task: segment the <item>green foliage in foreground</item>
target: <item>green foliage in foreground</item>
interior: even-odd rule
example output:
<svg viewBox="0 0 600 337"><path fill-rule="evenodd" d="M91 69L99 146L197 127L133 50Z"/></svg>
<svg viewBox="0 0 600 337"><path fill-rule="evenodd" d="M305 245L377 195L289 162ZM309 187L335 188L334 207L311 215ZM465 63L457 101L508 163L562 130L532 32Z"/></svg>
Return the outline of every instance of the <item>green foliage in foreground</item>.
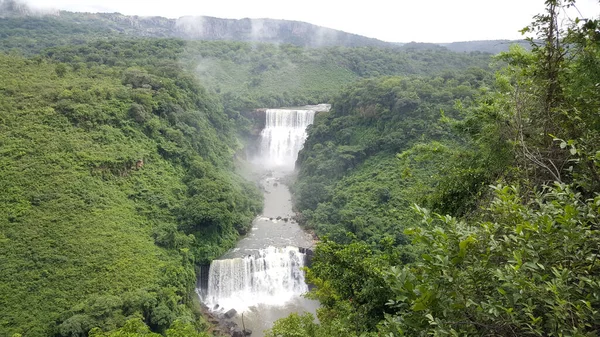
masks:
<svg viewBox="0 0 600 337"><path fill-rule="evenodd" d="M395 254L371 252L366 244L358 241L343 247L331 241L322 242L316 250L314 263L307 278L318 287L311 295L320 300L324 306L317 311L320 325L314 324L312 315L291 316L275 324L268 336L377 336L467 336L597 336L599 329L600 283L597 278L600 268L598 262L600 197L587 200L564 184L546 188L527 201L521 198L518 189L505 186L494 186L495 197L483 216L486 221L462 221L453 217L434 214L417 207L423 219L421 226L405 231L413 240L413 248L419 251L414 263L401 266Z"/></svg>
<svg viewBox="0 0 600 337"><path fill-rule="evenodd" d="M89 337L159 337L163 335L149 331L151 330L138 318L133 318L124 323L122 328L109 332L103 332L97 328L92 329L89 333ZM176 320L165 333L165 337L208 337L208 333L201 333L197 332L193 325Z"/></svg>
<svg viewBox="0 0 600 337"><path fill-rule="evenodd" d="M253 216L261 207L258 191L233 174L232 154L236 145L232 125L215 100L177 67L147 69L112 66L79 67L72 63L56 63L44 58L29 60L18 57L0 55L0 234L0 336L20 333L24 336L85 336L94 326L106 331L119 328L131 317L140 317L153 332L165 332L178 320L201 330L204 326L197 306L194 265L216 257L235 243L238 233L246 230Z"/></svg>
<svg viewBox="0 0 600 337"><path fill-rule="evenodd" d="M463 334L480 335L555 336L559 335L582 336L597 335L600 315L597 309L600 305L600 283L597 277L600 267L596 262L600 240L599 224L600 197L587 200L564 184L542 190L527 202L521 198L518 189L504 186L495 186L496 196L486 213L487 221L464 222L448 216L432 215L420 208L425 225L407 231L423 254L415 264L391 269L388 278L394 296L390 298L389 307L398 310L398 314L389 316L382 330L397 335L418 335L428 331L441 335Z"/></svg>

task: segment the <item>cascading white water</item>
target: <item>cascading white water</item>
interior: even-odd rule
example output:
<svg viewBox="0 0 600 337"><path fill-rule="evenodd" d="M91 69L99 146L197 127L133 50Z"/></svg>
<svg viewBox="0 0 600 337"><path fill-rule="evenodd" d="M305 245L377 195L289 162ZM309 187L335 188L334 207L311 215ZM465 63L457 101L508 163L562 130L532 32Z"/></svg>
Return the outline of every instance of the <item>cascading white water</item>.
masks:
<svg viewBox="0 0 600 337"><path fill-rule="evenodd" d="M220 260L214 260L210 266L207 296L205 301L211 308L217 305L227 310L232 308L239 312L243 312L249 307L259 304L278 305L304 293L308 290L302 269L304 265L305 254L301 253L297 247L289 247L281 248L269 247L264 249L260 249L257 254L239 258Z"/></svg>
<svg viewBox="0 0 600 337"><path fill-rule="evenodd" d="M266 125L261 134L260 155L253 157L256 169L264 174L261 184L264 191L265 201L264 213L254 220L252 230L231 250L222 259L212 261L208 274L208 279L200 277L198 291L204 303L212 310L222 314L231 309L244 314L240 322L240 315L230 318L239 325L244 325L255 331L251 334L256 337L261 337L264 329L270 328L275 320L284 317L293 312L311 311L313 314L320 303L300 296L308 291L302 270L306 256L296 246L307 248L314 246L313 238L302 230L292 218L291 196L287 187L280 179L286 176L294 169L296 158L307 136L306 131L307 126L313 123L315 112L328 111L331 105L322 104L294 109L266 109Z"/></svg>
<svg viewBox="0 0 600 337"><path fill-rule="evenodd" d="M315 113L314 109L295 110L285 109L266 109L266 125L264 129L261 133L261 159L268 168L280 167L288 169L293 169L298 153L302 148L307 136L306 130L307 126L313 123Z"/></svg>

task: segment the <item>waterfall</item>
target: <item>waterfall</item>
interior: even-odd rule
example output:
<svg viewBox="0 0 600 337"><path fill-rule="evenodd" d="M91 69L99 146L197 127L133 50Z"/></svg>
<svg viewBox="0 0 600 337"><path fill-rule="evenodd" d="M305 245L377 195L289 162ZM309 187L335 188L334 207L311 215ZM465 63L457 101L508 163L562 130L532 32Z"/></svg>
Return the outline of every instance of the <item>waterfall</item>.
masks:
<svg viewBox="0 0 600 337"><path fill-rule="evenodd" d="M208 280L208 288L205 303L211 308L218 306L227 310L231 308L241 312L252 306L259 304L280 305L291 299L304 293L308 290L302 269L304 265L305 256L297 247L288 247L282 248L269 247L259 250L257 254L240 258L220 260L215 260L211 263Z"/></svg>
<svg viewBox="0 0 600 337"><path fill-rule="evenodd" d="M284 317L289 313L304 310L315 310L318 305L300 296L308 291L303 272L307 252L311 256L311 252L291 245L311 246L312 238L304 238L300 228L294 221L287 221L292 211L289 192L285 184L280 184L278 179L293 170L297 156L307 136L306 127L312 123L316 112L324 112L329 110L330 104L322 104L292 109L266 109L265 127L261 133L260 156L253 155L253 161L260 170L269 169L269 174L264 176L265 210L267 215L254 219L252 231L238 243L237 247L226 254L227 258L212 261L206 278L206 269L201 267L198 271L200 275L198 293L202 300L211 310L223 313L231 309L256 317L251 321L261 331L269 327L275 319ZM253 307L261 310L247 310ZM260 319L255 316L260 312Z"/></svg>
<svg viewBox="0 0 600 337"><path fill-rule="evenodd" d="M293 169L299 151L300 151L307 136L306 131L307 126L313 123L315 109L292 110L284 109L266 109L266 124L265 128L261 133L261 158L265 166L270 167L281 167L289 169Z"/></svg>

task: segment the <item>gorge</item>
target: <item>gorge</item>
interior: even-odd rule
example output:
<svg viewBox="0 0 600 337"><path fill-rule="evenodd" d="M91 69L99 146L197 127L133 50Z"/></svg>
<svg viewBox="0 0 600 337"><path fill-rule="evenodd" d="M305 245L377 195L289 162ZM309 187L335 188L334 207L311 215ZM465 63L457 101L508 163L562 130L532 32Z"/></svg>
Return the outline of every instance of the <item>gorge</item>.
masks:
<svg viewBox="0 0 600 337"><path fill-rule="evenodd" d="M268 337L489 336L599 336L600 326L600 173L600 21L597 0L593 16L576 13L575 0L548 1L521 32L527 42L475 41L444 44L413 42L396 45L325 30L310 24L268 19L167 18L88 13L31 11L21 0L0 0L0 261L0 337L195 337L252 335ZM471 32L502 27L489 22L474 26L472 18L491 17L472 8L467 19L457 20L452 11L429 5L450 20L444 27L456 28L459 21ZM401 22L399 15L416 15L413 11L394 12L367 5L377 11L377 23ZM313 11L330 22L351 4ZM413 41L422 28L396 31L401 41ZM451 32L434 22L435 36ZM513 4L509 11L526 13L524 6ZM364 26L367 20L357 20L351 26Z"/></svg>
<svg viewBox="0 0 600 337"><path fill-rule="evenodd" d="M330 106L325 104L286 109L266 109L265 114L265 128L261 133L259 150L250 160L253 168L260 177L260 187L264 194L264 208L262 214L254 220L251 231L231 250L219 259L212 262L206 279L202 283L207 289L199 289L203 302L217 314L223 314L234 308L237 314L233 319L239 327L243 326L252 330L254 336L262 336L263 330L268 329L275 320L285 317L291 313L305 311L314 312L319 305L317 301L309 300L301 296L308 291L302 269L307 261L306 249L312 248L314 244L312 236L303 231L294 220L290 193L285 183L288 176L293 173L298 151L302 148L306 135L306 129L312 122L316 112L328 110Z"/></svg>

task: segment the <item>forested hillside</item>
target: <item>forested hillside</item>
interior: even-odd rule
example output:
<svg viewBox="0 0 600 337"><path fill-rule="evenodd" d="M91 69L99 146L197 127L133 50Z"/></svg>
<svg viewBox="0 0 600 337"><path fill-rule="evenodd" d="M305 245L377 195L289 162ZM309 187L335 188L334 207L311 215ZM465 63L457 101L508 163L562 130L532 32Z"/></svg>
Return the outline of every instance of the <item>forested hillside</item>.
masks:
<svg viewBox="0 0 600 337"><path fill-rule="evenodd" d="M194 288L196 283L194 266L218 256L234 244L239 234L247 230L253 216L261 210L260 195L255 187L233 173L233 154L238 148L234 125L223 113L217 99L208 94L174 62L158 54L146 58L146 54L133 61L133 55L120 65L60 63L44 57L26 59L16 56L0 55L0 101L2 113L0 117L0 188L3 192L0 198L0 336L20 333L24 336L86 336L89 329L96 327L106 330L117 329L128 319L139 317L154 331L165 332L176 320L182 330L186 324L205 329L199 314ZM156 43L155 52L165 48Z"/></svg>
<svg viewBox="0 0 600 337"><path fill-rule="evenodd" d="M297 208L302 213L301 220L310 228L314 228L319 236L327 235L338 242L349 242L346 233L351 232L359 239L376 244L387 235L405 243L403 229L417 218L410 207L414 202L423 203L452 167L458 165L451 158L473 156L464 138L454 133L449 124L449 118L458 118L464 108L455 104L459 99L464 106L472 104L491 81L490 74L476 68L457 76L449 75L429 79L388 77L365 80L346 89L334 101L332 111L318 115L314 125L309 128L309 136L298 158L299 179L294 188ZM473 172L473 182L464 182L465 194L477 193L484 176L493 173Z"/></svg>
<svg viewBox="0 0 600 337"><path fill-rule="evenodd" d="M299 219L321 237L307 278L317 287L310 294L324 305L318 312L319 324L314 323L311 315L293 315L276 323L268 336L596 336L600 331L600 266L597 262L600 239L600 139L599 135L600 21L596 18L564 19L563 11L575 1L546 1L544 9L523 32L530 34L531 51L515 46L495 58L507 64L494 75L465 72L453 77L439 76L428 79L394 77L366 80L349 87L333 100L331 112L318 116L298 160L299 176L294 186Z"/></svg>

